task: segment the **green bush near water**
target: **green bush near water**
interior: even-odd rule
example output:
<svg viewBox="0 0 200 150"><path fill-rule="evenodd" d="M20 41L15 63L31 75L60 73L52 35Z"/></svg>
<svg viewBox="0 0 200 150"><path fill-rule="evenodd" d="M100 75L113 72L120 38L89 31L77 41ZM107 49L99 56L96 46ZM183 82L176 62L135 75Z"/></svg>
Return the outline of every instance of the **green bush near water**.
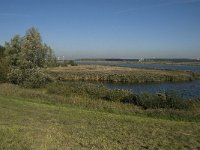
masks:
<svg viewBox="0 0 200 150"><path fill-rule="evenodd" d="M92 110L96 110L104 112L119 114L131 115L146 116L153 118L160 118L173 120L192 121L200 121L200 100L196 100L184 101L184 104L188 105L189 109L182 109L168 108L170 107L164 108L157 108L157 107L145 109L143 107L136 103L138 99L139 101L138 95L131 93L128 95L120 97L120 101L112 100L112 101L107 98L94 98L99 96L96 94L92 94L96 96L94 96L78 92L75 87L77 86L82 87L78 82L74 87L74 84L64 83L63 84L59 83L50 83L46 88L38 89L31 89L23 88L19 86L11 84L0 84L0 96L21 98L25 101L28 101L41 104L53 105L66 107L65 106L75 107ZM106 93L108 98L110 97L107 92L100 91L100 96L104 93L104 97ZM71 89L75 90L77 93L73 93ZM94 91L99 91L96 87ZM124 91L120 91L122 95ZM97 92L92 92L95 93Z"/></svg>
<svg viewBox="0 0 200 150"><path fill-rule="evenodd" d="M184 100L182 98L178 97L176 93L172 91L168 92L167 92L155 94L145 93L138 96L135 103L140 106L141 106L146 109L151 108L151 109L164 108L181 109L187 109L188 107L188 106Z"/></svg>
<svg viewBox="0 0 200 150"><path fill-rule="evenodd" d="M64 60L64 62L59 64L61 65L60 66L66 67L70 65L71 66L78 66L78 64L73 60Z"/></svg>
<svg viewBox="0 0 200 150"><path fill-rule="evenodd" d="M51 67L56 65L57 61L52 49L44 43L42 41L40 34L36 28L31 28L26 32L25 36L21 37L19 35L15 35L9 42L6 42L4 46L0 46L0 82L4 82L8 81L14 84L17 84L21 86L26 87L36 88L41 87L47 84L50 80L49 75L44 71L47 67Z"/></svg>
<svg viewBox="0 0 200 150"><path fill-rule="evenodd" d="M105 87L106 86L100 85L96 85L91 83L75 82L71 82L65 83L61 82L57 82L48 85L47 88L48 93L62 95L66 96L75 95L79 95L85 97L89 97L95 99L101 99L109 101L116 101L120 102L123 99L129 95L133 94L129 92L124 90L110 90Z"/></svg>
<svg viewBox="0 0 200 150"><path fill-rule="evenodd" d="M157 109L161 108L176 109L188 109L189 107L188 103L185 101L181 99L183 98L178 97L176 93L172 91L170 92L161 93L153 94L147 93L139 94L135 94L129 91L125 90L117 90L119 89L114 90L110 90L106 88L106 87L102 85L98 85L90 83L76 82L70 82L66 83L62 82L58 82L50 84L47 87L47 92L53 94L68 96L73 95L78 95L95 99L101 99L103 100L116 102L127 103L139 106L145 109Z"/></svg>

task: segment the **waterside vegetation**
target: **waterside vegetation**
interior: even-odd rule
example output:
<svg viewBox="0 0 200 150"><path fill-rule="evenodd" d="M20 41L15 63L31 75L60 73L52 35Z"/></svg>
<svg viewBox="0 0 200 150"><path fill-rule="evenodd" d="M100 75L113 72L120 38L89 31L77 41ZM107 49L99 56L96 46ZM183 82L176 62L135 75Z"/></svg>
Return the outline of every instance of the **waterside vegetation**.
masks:
<svg viewBox="0 0 200 150"><path fill-rule="evenodd" d="M133 68L121 67L112 66L90 65L77 65L79 66L58 67L50 68L48 69L48 73L52 75L55 80L61 80L76 81L80 80L81 81L94 81L109 82L113 82L118 83L116 82L129 83L139 83L160 82L174 82L187 81L191 81L196 79L200 79L200 74L191 72L181 71L168 70L146 69Z"/></svg>
<svg viewBox="0 0 200 150"><path fill-rule="evenodd" d="M146 93L142 94L134 94L128 91L122 90L110 90L102 86L101 87L93 84L79 83L52 83L41 89L28 89L20 87L15 85L9 84L0 84L0 95L3 96L16 97L23 98L27 101L32 100L30 101L35 102L49 104L66 106L74 106L86 109L91 109L93 110L110 112L119 114L134 115L142 115L151 117L156 118L163 118L175 120L196 121L200 121L200 100L183 101L180 97L176 96L173 92L165 93L150 94Z"/></svg>
<svg viewBox="0 0 200 150"><path fill-rule="evenodd" d="M113 95L106 90L103 92L98 88L88 85L80 85L80 89L75 85L67 83L63 84L52 83L45 88L39 89L31 89L23 88L19 86L11 84L0 84L0 144L0 149L69 149L130 149L198 149L200 136L199 132L200 128L200 100L187 102L188 108L149 108L145 109L138 105L131 104L119 101L130 94L125 91L120 91L121 94ZM105 91L107 98L100 97ZM82 86L86 89L81 92ZM172 99L177 106L175 99Z"/></svg>

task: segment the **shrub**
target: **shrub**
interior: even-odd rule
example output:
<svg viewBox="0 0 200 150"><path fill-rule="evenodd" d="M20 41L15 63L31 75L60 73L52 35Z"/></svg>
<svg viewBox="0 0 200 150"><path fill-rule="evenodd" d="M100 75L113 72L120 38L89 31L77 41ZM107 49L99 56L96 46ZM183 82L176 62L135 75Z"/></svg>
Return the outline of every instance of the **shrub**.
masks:
<svg viewBox="0 0 200 150"><path fill-rule="evenodd" d="M182 99L178 96L177 95L175 92L171 91L169 92L155 94L145 93L138 96L135 100L135 104L141 106L145 109L152 108L152 109L163 108L181 109L187 109L188 107L187 102Z"/></svg>
<svg viewBox="0 0 200 150"><path fill-rule="evenodd" d="M133 94L126 90L120 90L117 89L113 90L109 90L108 94L107 92L106 98L105 96L104 99L112 101L119 101L117 102L129 101L130 103L130 99Z"/></svg>
<svg viewBox="0 0 200 150"><path fill-rule="evenodd" d="M5 62L4 62L0 60L0 84L2 82L6 82L7 80L7 76L8 68Z"/></svg>
<svg viewBox="0 0 200 150"><path fill-rule="evenodd" d="M67 60L63 60L65 61L63 62L62 66L67 67L69 65Z"/></svg>
<svg viewBox="0 0 200 150"><path fill-rule="evenodd" d="M164 105L165 98L161 96L154 94L144 93L140 95L139 94L137 101L136 100L136 105L142 106L142 107L146 109L149 108L162 108L166 107Z"/></svg>
<svg viewBox="0 0 200 150"><path fill-rule="evenodd" d="M139 94L137 95L126 90L110 90L105 87L106 86L88 83L80 82L66 82L68 83L61 82L57 82L55 83L49 84L47 88L48 93L66 96L73 95L78 95L87 97L95 99L100 99L108 101L118 102L127 103L133 104L141 107L145 109L158 109L162 108L171 109L186 109L189 107L188 103L177 96L175 92L169 92L154 94L147 93Z"/></svg>
<svg viewBox="0 0 200 150"><path fill-rule="evenodd" d="M69 65L74 66L78 66L78 65L75 61L71 60L68 62Z"/></svg>
<svg viewBox="0 0 200 150"><path fill-rule="evenodd" d="M52 49L48 46L42 42L42 39L39 32L34 28L29 28L31 29L27 30L26 35L22 37L18 35L14 36L10 41L5 43L5 60L7 61L9 68L7 76L8 80L12 83L20 85L26 87L37 88L45 85L51 79L39 68L45 68L49 66L53 66L56 65L57 61Z"/></svg>
<svg viewBox="0 0 200 150"><path fill-rule="evenodd" d="M33 88L38 88L43 86L49 82L51 81L49 76L46 75L41 69L37 68L28 69L24 70L17 68L12 68L9 74L8 75L8 80L12 83L20 85L24 87Z"/></svg>
<svg viewBox="0 0 200 150"><path fill-rule="evenodd" d="M11 68L9 73L8 74L7 79L8 77L8 81L14 84L18 84L18 85L22 84L25 78L24 76L23 78L23 73L21 69L17 68Z"/></svg>
<svg viewBox="0 0 200 150"><path fill-rule="evenodd" d="M66 82L68 83L60 82L56 82L49 84L47 87L47 92L52 94L56 94L66 96L77 94L76 95L88 96L92 98L99 98L106 97L103 95L106 95L107 91L107 90L104 86L87 83L77 82Z"/></svg>
<svg viewBox="0 0 200 150"><path fill-rule="evenodd" d="M181 109L187 109L189 107L185 100L184 100L177 95L175 91L167 91L169 92L165 92L167 106L170 108Z"/></svg>
<svg viewBox="0 0 200 150"><path fill-rule="evenodd" d="M77 82L69 82L65 83L61 82L57 82L55 83L49 84L47 87L47 91L50 93L55 94L68 96L69 95L75 94L83 96L85 96L96 99L101 99L109 101L121 101L130 95L131 93L127 91L123 90L110 90L105 87L106 86L89 83Z"/></svg>
<svg viewBox="0 0 200 150"><path fill-rule="evenodd" d="M101 85L97 85L90 83L88 84L84 83L81 88L82 88L81 91L84 91L85 94L92 98L101 99L105 99L105 98L109 91L108 90L105 86Z"/></svg>
<svg viewBox="0 0 200 150"><path fill-rule="evenodd" d="M50 77L44 73L41 69L29 69L31 70L26 70L25 73L27 76L27 77L23 83L23 85L24 87L37 88L41 87L45 85L51 81Z"/></svg>

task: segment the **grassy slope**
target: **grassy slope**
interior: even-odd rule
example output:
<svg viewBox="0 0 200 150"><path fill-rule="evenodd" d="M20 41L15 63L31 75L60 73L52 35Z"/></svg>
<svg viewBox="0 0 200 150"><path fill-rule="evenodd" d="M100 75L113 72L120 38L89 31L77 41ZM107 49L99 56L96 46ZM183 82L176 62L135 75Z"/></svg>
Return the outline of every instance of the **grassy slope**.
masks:
<svg viewBox="0 0 200 150"><path fill-rule="evenodd" d="M90 111L78 108L64 107L29 102L19 98L12 98L8 96L0 96L0 149L71 149L69 148L78 149L92 149L90 148L99 149L152 149L194 149L200 146L200 122L193 122L173 121L143 117L120 115L95 111Z"/></svg>
<svg viewBox="0 0 200 150"><path fill-rule="evenodd" d="M98 81L119 82L137 83L152 82L159 82L172 81L170 82L177 81L188 81L196 79L200 77L200 75L198 74L193 73L189 72L179 71L161 70L149 69L129 68L125 67L105 66L97 65L80 65L78 66L59 67L51 68L48 70L50 74L52 74L55 78L59 79L68 80L77 80L94 81Z"/></svg>

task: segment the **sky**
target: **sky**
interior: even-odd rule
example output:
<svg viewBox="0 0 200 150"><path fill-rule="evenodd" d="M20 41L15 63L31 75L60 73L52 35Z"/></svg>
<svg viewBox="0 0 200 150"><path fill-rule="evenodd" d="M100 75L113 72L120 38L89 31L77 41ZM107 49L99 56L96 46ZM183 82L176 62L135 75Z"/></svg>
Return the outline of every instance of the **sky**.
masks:
<svg viewBox="0 0 200 150"><path fill-rule="evenodd" d="M200 57L200 0L1 0L0 9L0 44L3 45L5 41L9 41L16 34L23 36L29 27L36 27L41 34L43 41L48 45L53 48L57 56L65 56L66 59L89 58L169 58L196 58Z"/></svg>

